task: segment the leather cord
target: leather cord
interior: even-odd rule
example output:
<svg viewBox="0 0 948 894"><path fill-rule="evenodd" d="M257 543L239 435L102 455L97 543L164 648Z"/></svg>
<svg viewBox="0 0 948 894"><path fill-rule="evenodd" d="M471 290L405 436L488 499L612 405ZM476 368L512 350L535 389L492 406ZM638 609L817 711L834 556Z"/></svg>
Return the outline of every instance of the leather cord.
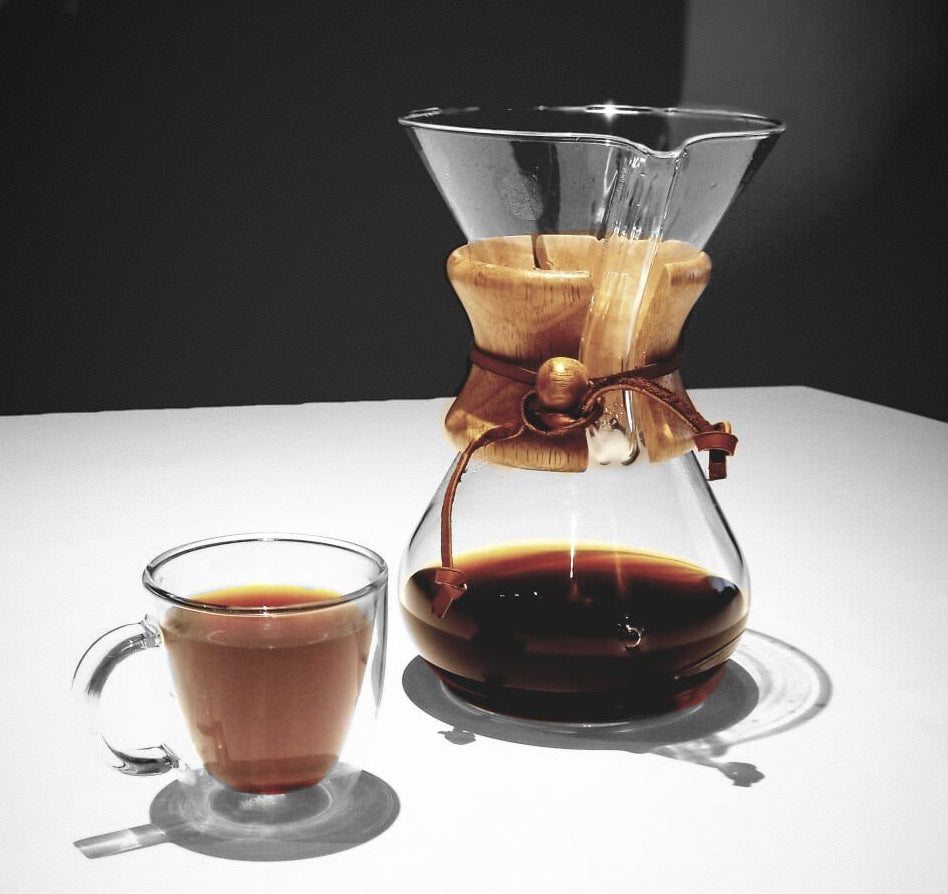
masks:
<svg viewBox="0 0 948 894"><path fill-rule="evenodd" d="M473 344L468 354L472 364L493 373L531 386L536 383L537 371L531 368L520 365L499 355L488 352ZM658 378L678 370L680 366L680 354L676 352L668 357L632 371L637 375L648 378Z"/></svg>

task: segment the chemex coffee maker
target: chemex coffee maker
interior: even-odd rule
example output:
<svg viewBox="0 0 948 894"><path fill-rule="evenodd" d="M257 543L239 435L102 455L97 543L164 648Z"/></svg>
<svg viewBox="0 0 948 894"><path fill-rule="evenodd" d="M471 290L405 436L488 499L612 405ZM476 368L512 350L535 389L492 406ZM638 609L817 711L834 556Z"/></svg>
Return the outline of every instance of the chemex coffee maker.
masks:
<svg viewBox="0 0 948 894"><path fill-rule="evenodd" d="M702 249L731 202L760 165L784 127L765 117L710 111L604 105L516 110L432 109L410 113L401 120L468 241L448 257L447 275L470 319L474 337L468 378L444 419L445 432L460 452L412 536L401 570L400 595L403 613L423 657L453 694L482 709L517 717L579 723L614 722L698 704L716 687L748 621L749 577L737 544L707 482L724 476L738 440L727 422L708 422L691 402L679 375L681 329L709 279L712 264ZM694 451L707 455L707 472Z"/></svg>

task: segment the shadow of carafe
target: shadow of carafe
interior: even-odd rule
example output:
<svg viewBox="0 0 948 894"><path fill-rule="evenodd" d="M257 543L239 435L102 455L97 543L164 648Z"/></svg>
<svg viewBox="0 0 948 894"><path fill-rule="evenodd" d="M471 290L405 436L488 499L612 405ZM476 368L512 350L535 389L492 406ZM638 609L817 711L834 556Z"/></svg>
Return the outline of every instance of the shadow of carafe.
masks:
<svg viewBox="0 0 948 894"><path fill-rule="evenodd" d="M235 860L254 861L286 861L324 856L352 848L382 834L396 820L400 806L397 794L386 782L370 773L344 765L339 765L321 784L279 795L257 795L238 792L219 782L204 771L190 771L160 791L150 805L150 823L84 839L73 842L85 856L93 859L168 842L201 854Z"/></svg>
<svg viewBox="0 0 948 894"><path fill-rule="evenodd" d="M553 748L626 751L637 754L655 754L713 768L740 787L750 787L765 777L753 763L723 760L732 746L784 732L809 720L827 706L832 688L829 676L814 659L787 643L748 629L729 664L718 688L701 704L679 712L609 724L573 724L527 720L495 714L469 704L448 691L423 659L416 657L405 669L402 683L407 696L422 710L452 727L438 732L451 744L466 745L475 742L478 735L514 743Z"/></svg>

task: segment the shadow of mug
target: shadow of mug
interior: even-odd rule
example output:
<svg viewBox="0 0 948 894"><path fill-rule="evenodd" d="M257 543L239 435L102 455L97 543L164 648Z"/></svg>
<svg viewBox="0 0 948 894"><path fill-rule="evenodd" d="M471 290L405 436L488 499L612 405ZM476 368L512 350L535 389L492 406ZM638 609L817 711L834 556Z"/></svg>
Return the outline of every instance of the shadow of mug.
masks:
<svg viewBox="0 0 948 894"><path fill-rule="evenodd" d="M440 731L447 741L459 745L472 744L478 735L519 744L554 748L625 751L637 754L652 753L717 769L736 786L749 787L765 777L754 764L721 760L734 745L784 732L806 722L826 707L832 692L831 679L818 662L793 646L759 632L747 630L718 687L703 703L680 712L610 724L571 724L527 720L495 714L462 701L447 690L421 656L408 663L403 675L403 688L410 699L427 714L450 725L453 729Z"/></svg>
<svg viewBox="0 0 948 894"><path fill-rule="evenodd" d="M194 852L227 859L249 861L281 861L307 859L340 852L369 841L385 832L399 815L400 803L396 793L386 782L373 774L342 766L342 772L329 777L322 785L277 795L253 795L232 790L201 770L162 789L150 804L150 823L76 841L75 846L87 857L93 859L168 842Z"/></svg>

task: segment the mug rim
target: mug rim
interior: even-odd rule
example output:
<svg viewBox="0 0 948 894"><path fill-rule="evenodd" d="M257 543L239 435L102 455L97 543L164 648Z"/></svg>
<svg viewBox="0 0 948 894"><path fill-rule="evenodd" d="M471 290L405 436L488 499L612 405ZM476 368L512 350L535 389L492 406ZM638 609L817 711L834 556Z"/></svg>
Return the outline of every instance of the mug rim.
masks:
<svg viewBox="0 0 948 894"><path fill-rule="evenodd" d="M149 592L165 601L197 611L230 615L267 616L319 611L357 600L385 586L388 580L388 565L379 554L365 546L349 541L318 535L276 532L255 532L251 533L225 535L193 541L165 550L146 564L142 574L142 583ZM158 585L154 578L155 573L166 564L189 553L221 546L253 542L288 542L333 548L365 558L375 565L375 573L366 585L333 599L273 607L256 607L228 606L203 602L199 600L180 596Z"/></svg>

